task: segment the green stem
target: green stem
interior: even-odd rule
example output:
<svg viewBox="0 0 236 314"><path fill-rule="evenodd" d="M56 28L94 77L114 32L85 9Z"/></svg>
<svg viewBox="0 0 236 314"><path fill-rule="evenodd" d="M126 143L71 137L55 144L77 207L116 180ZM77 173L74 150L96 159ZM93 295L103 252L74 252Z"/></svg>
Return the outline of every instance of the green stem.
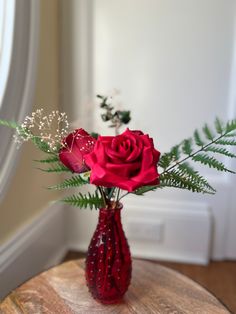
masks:
<svg viewBox="0 0 236 314"><path fill-rule="evenodd" d="M116 188L117 187L113 187L112 189L111 187L111 190L108 196L108 197L111 202L111 199L113 195L114 191Z"/></svg>
<svg viewBox="0 0 236 314"><path fill-rule="evenodd" d="M116 200L117 205L119 201L120 189L119 187L118 190Z"/></svg>
<svg viewBox="0 0 236 314"><path fill-rule="evenodd" d="M106 200L106 197L104 192L102 188L103 187L98 186L98 189L101 195L103 201L103 205L105 208L107 204Z"/></svg>
<svg viewBox="0 0 236 314"><path fill-rule="evenodd" d="M129 192L127 192L121 196L118 200L118 202L123 198L129 194L131 193Z"/></svg>
<svg viewBox="0 0 236 314"><path fill-rule="evenodd" d="M118 121L115 122L115 134L116 136L119 135L119 128L121 127L121 123L119 119Z"/></svg>

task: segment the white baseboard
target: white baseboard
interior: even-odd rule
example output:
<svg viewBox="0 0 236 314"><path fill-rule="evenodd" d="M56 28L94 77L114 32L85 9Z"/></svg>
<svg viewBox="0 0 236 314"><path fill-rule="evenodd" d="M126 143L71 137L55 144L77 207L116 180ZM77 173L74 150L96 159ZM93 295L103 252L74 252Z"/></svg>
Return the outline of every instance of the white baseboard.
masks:
<svg viewBox="0 0 236 314"><path fill-rule="evenodd" d="M37 217L30 223L17 232L9 241L2 246L0 246L0 298L2 298L19 285L26 280L48 268L60 262L61 260L68 250L66 241L65 224L66 218L62 204L54 203L47 208Z"/></svg>
<svg viewBox="0 0 236 314"><path fill-rule="evenodd" d="M155 199L133 197L135 198L127 198L122 213L122 220L126 236L130 245L132 256L142 258L160 260L165 260L188 263L207 264L209 261L211 245L212 225L212 217L207 203L198 202L162 201ZM86 252L91 238L96 226L98 213L81 211L76 210L68 208L70 229L68 243L70 249ZM90 223L85 226L84 221L88 221L88 218Z"/></svg>
<svg viewBox="0 0 236 314"><path fill-rule="evenodd" d="M206 265L209 261L211 247L212 225L212 217L207 203L197 202L161 200L148 198L144 199L131 198L126 201L126 211L123 212L123 225L130 243L131 251L133 256L151 259L165 260L188 263L193 263Z"/></svg>

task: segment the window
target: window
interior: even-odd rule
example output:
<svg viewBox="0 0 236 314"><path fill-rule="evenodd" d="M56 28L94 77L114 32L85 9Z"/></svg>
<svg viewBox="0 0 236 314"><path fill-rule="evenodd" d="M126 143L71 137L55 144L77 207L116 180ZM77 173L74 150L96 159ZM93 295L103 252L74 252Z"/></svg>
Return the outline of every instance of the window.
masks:
<svg viewBox="0 0 236 314"><path fill-rule="evenodd" d="M10 120L21 122L25 115L30 111L32 104L32 100L34 93L34 86L36 74L36 65L38 40L39 16L39 1L0 0L0 118ZM0 132L0 198L1 198L16 164L16 159L19 154L14 144L12 136L13 134L12 130L1 127Z"/></svg>

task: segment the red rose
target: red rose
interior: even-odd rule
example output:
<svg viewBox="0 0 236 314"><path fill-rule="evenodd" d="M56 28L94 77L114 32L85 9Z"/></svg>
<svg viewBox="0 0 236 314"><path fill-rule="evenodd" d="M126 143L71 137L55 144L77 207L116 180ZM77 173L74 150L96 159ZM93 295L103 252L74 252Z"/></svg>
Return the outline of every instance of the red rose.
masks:
<svg viewBox="0 0 236 314"><path fill-rule="evenodd" d="M117 136L99 136L95 145L93 151L85 156L86 164L91 168L90 182L96 185L99 185L107 187L119 187L130 192L144 185L155 185L159 183L159 175L157 171L157 164L159 160L160 154L154 147L152 139L148 135L144 135L141 131L132 131L128 129L125 132Z"/></svg>
<svg viewBox="0 0 236 314"><path fill-rule="evenodd" d="M88 134L84 129L77 129L71 133L66 137L63 140L63 147L60 149L59 154L60 161L73 172L80 173L90 170L87 166L84 161L84 156L92 151L95 143L95 139Z"/></svg>

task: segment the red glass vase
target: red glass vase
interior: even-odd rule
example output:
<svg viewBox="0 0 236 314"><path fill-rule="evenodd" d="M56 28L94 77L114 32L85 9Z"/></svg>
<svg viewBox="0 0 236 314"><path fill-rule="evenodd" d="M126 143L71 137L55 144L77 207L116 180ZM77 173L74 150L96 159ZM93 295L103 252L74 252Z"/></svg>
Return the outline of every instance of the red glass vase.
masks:
<svg viewBox="0 0 236 314"><path fill-rule="evenodd" d="M111 206L107 208L103 208L99 210L99 220L96 229L89 246L86 261L86 277L87 285L93 297L103 303L107 304L116 303L120 300L127 290L131 280L132 262L129 246L122 227L121 218L121 213L122 205L120 204L114 208Z"/></svg>

